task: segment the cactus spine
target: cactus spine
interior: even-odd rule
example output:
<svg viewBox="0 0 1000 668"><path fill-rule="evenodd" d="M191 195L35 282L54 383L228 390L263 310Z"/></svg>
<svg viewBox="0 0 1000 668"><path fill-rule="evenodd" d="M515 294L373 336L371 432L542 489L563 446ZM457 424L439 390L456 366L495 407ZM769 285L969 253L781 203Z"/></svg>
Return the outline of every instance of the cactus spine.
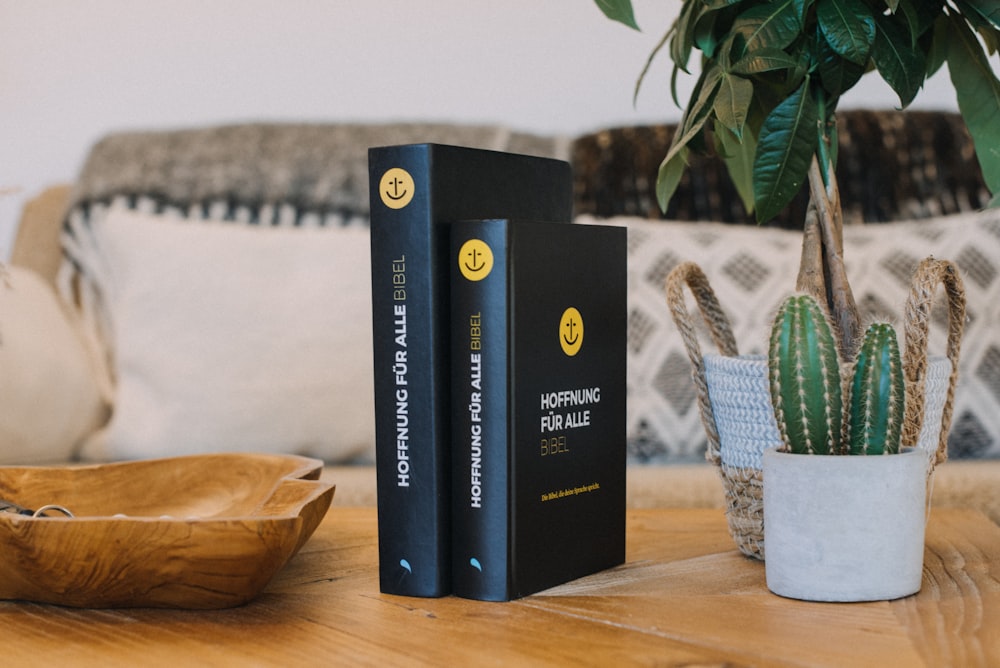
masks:
<svg viewBox="0 0 1000 668"><path fill-rule="evenodd" d="M848 443L851 454L893 454L899 452L904 406L904 377L899 349L894 329L886 323L876 323L868 327L857 355L851 390Z"/></svg>
<svg viewBox="0 0 1000 668"><path fill-rule="evenodd" d="M838 348L825 311L811 295L800 294L789 297L781 306L773 324L769 347L769 383L776 420L787 450L798 453L815 454L841 454L843 405Z"/></svg>

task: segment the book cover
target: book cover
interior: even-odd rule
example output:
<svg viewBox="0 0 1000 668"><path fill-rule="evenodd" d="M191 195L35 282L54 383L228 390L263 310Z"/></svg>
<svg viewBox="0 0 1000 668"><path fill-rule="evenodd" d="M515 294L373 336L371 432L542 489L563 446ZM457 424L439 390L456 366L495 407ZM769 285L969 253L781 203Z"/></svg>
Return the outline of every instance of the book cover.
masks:
<svg viewBox="0 0 1000 668"><path fill-rule="evenodd" d="M433 144L370 148L369 155L376 443L380 590L386 593L420 596L441 596L451 591L450 552L449 434L450 430L448 309L447 222L461 219L491 217L529 217L568 222L572 214L572 184L568 162L500 152Z"/></svg>
<svg viewBox="0 0 1000 668"><path fill-rule="evenodd" d="M556 224L510 220L467 221L452 226L453 532L453 593L483 601L515 599L624 562L625 552L626 230L620 227Z"/></svg>

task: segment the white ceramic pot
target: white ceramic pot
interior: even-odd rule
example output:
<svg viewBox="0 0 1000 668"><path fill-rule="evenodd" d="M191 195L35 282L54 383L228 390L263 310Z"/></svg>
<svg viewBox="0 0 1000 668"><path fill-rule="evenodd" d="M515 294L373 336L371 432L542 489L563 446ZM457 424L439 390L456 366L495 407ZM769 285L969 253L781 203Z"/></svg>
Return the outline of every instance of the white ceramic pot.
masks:
<svg viewBox="0 0 1000 668"><path fill-rule="evenodd" d="M926 453L916 449L893 455L846 456L801 455L768 450L763 455L765 536L766 553L765 570L768 589L781 596L812 601L865 601L898 599L915 593L921 588L927 485L930 460Z"/></svg>

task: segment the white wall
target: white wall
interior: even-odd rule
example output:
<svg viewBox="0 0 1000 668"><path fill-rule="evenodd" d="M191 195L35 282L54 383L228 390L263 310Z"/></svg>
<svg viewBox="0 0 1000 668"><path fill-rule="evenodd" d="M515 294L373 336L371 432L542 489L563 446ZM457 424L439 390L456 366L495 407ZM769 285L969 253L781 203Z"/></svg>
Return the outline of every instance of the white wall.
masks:
<svg viewBox="0 0 1000 668"><path fill-rule="evenodd" d="M670 65L665 57L657 64L633 108L632 87L650 51L676 15L680 0L634 0L642 34L606 20L591 0L173 0L158 2L121 0L0 0L0 259L8 256L11 237L24 200L50 184L73 179L90 145L106 132L123 129L176 127L250 120L429 120L503 123L522 130L573 134L611 125L677 120L680 114L668 94ZM873 80L861 86L843 106L889 107L899 103L888 89ZM956 108L946 73L933 79L913 106Z"/></svg>

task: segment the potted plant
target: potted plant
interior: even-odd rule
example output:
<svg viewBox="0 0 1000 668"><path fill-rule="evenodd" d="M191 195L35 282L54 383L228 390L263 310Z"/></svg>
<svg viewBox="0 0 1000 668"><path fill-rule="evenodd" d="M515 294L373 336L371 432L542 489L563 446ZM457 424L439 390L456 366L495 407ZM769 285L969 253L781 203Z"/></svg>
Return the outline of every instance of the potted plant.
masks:
<svg viewBox="0 0 1000 668"><path fill-rule="evenodd" d="M990 205L1000 205L1000 122L1000 83L987 58L1000 46L1000 11L992 0L682 0L680 13L649 58L666 49L675 66L671 85L677 103L676 76L688 72L693 53L701 51L698 77L657 177L657 197L664 210L679 183L689 152L713 147L723 159L746 208L762 222L774 217L807 182L811 199L803 225L803 246L796 291L813 296L830 317L840 360L852 365L861 335L861 321L844 266L842 233L843 219L835 173L838 141L835 114L840 99L867 73L878 73L899 96L902 108L908 106L927 78L947 63L963 119L971 134L987 187L995 195ZM770 410L766 359L740 358L720 306L700 269L688 263L673 270L667 284L668 301L691 357L703 419L709 439L709 460L722 464L731 532L744 553L763 559L763 487L759 462L736 453L728 463L719 446L731 431L761 458L766 447L782 444ZM955 268L948 263L927 270L953 294L948 355L951 365L939 435L936 461L942 460L958 361L964 298ZM722 356L702 356L680 292L690 286ZM916 403L924 410L922 383L927 372L925 339L911 342L908 330L904 374L920 395ZM638 29L630 0L595 0L607 17ZM903 443L917 445L920 428L906 427ZM713 390L712 375L732 371L735 375ZM729 405L736 410L732 421L722 411ZM756 419L754 428L732 422Z"/></svg>
<svg viewBox="0 0 1000 668"><path fill-rule="evenodd" d="M904 424L915 416L906 413L906 385L896 332L888 323L873 323L867 327L852 364L843 364L825 309L811 295L801 294L786 298L774 321L768 349L769 384L772 405L783 445L763 454L766 575L768 586L776 594L805 600L848 601L893 599L919 592L922 578L926 485L933 461L920 448L901 449Z"/></svg>
<svg viewBox="0 0 1000 668"><path fill-rule="evenodd" d="M902 108L908 106L928 78L947 62L961 114L971 134L987 187L995 196L991 204L1000 205L1000 95L1000 82L986 57L1000 46L1000 10L992 0L682 0L681 12L649 59L666 47L674 64L672 91L679 72L688 72L693 51L701 51L700 72L670 147L659 168L656 197L665 210L685 168L688 152L705 148L707 128L746 206L762 222L776 216L808 181L811 201L804 225L803 251L797 289L813 294L827 305L836 327L841 354L848 355L860 334L860 318L844 268L842 240L843 219L835 173L837 143L835 113L839 100L868 72L877 72L899 96ZM606 16L638 30L630 0L595 0Z"/></svg>

